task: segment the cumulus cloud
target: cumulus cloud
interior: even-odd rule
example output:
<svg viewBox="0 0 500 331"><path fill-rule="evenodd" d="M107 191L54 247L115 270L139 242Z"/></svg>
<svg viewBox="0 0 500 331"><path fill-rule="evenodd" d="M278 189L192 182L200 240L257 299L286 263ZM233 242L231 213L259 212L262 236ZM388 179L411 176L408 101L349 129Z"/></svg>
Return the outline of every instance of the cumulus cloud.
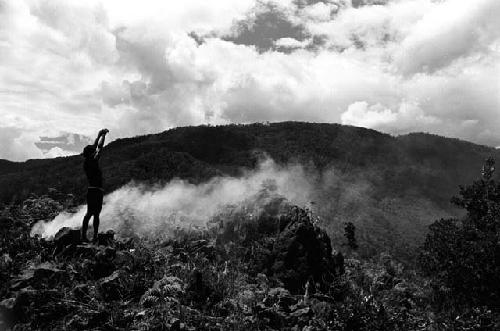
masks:
<svg viewBox="0 0 500 331"><path fill-rule="evenodd" d="M489 0L479 0L474 2L462 1L448 1L434 7L415 24L409 34L403 39L401 47L395 52L395 60L401 71L405 74L426 71L434 71L446 66L458 59L473 55L484 56L491 52L488 48L491 44L499 39L500 23L497 16L500 12L500 2Z"/></svg>
<svg viewBox="0 0 500 331"><path fill-rule="evenodd" d="M42 157L42 152L35 147L32 143L33 139L29 134L24 133L22 129L14 127L0 127L0 150L4 158L14 161L21 161L34 155Z"/></svg>
<svg viewBox="0 0 500 331"><path fill-rule="evenodd" d="M495 0L462 1L458 0L342 1L251 0L210 2L194 0L177 3L162 1L90 1L0 0L0 112L3 127L14 128L4 134L25 142L25 151L15 154L5 146L0 151L0 158L47 157L35 147L41 136L56 137L64 131L91 137L103 126L111 129L110 138L162 131L174 126L213 123L294 120L348 123L372 127L391 133L401 133L416 129L467 139L496 146L500 144L498 128L500 54L499 3ZM419 118L418 125L410 125L410 118Z"/></svg>
<svg viewBox="0 0 500 331"><path fill-rule="evenodd" d="M397 129L403 132L424 130L442 123L438 118L431 116L425 114L418 104L405 102L400 104L398 109L394 111L379 104L370 105L366 102L355 102L348 107L348 110L341 115L341 120L342 124L367 127L384 130L392 127L397 123Z"/></svg>

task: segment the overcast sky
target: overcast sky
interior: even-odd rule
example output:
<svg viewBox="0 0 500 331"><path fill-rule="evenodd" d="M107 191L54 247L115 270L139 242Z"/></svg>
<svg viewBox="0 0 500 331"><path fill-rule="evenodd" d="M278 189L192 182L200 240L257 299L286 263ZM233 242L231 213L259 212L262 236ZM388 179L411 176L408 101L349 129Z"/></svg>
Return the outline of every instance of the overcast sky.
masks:
<svg viewBox="0 0 500 331"><path fill-rule="evenodd" d="M340 123L371 128L394 134L422 131L459 138L493 146L500 146L500 0L277 0L271 1L237 0L128 1L124 0L0 0L0 159L21 160L78 153L103 126L110 129L109 139L159 132L175 126L293 120Z"/></svg>

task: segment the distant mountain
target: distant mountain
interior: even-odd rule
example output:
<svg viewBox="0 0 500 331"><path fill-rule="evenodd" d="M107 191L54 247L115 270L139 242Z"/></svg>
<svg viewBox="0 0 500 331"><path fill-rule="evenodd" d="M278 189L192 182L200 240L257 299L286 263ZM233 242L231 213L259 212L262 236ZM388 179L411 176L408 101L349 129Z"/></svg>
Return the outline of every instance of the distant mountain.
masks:
<svg viewBox="0 0 500 331"><path fill-rule="evenodd" d="M133 180L155 183L168 181L177 176L198 183L217 175L239 175L243 169L254 168L265 153L279 164L298 162L321 173L333 169L338 176L336 184L325 185L317 192L317 212L326 219L326 227L340 240L344 221L353 221L358 228L358 235L365 243L365 252L383 247L392 252L401 252L419 243L427 226L437 217L444 217L458 213L448 201L458 190L458 185L468 183L479 175L483 160L491 155L499 160L500 153L496 149L467 142L423 133L414 133L397 137L367 129L336 124L284 122L268 124L184 127L172 129L161 133L116 140L105 147L101 162L105 176L107 191L111 191ZM20 163L0 160L0 202L23 201L30 193L45 194L50 187L66 193L73 193L82 202L86 188L81 155L54 159L30 160Z"/></svg>

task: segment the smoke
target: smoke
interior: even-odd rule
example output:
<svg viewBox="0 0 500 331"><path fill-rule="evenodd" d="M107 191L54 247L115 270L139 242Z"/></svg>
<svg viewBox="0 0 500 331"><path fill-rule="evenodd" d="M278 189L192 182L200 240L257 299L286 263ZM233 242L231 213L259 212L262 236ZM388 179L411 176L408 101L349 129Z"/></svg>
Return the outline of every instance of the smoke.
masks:
<svg viewBox="0 0 500 331"><path fill-rule="evenodd" d="M176 179L163 186L149 186L133 182L105 196L101 218L100 230L105 231L111 229L123 236L133 234L141 236L161 233L167 235L176 228L204 228L210 219L226 210L227 206L254 203L260 204L259 192L271 186L274 194L284 198L293 204L303 206L309 203L312 192L315 175L306 173L305 169L299 165L278 166L272 160L268 159L261 162L257 168L246 172L241 177L216 177L207 182L195 185L184 180ZM49 222L40 221L32 228L32 235L38 234L45 238L50 238L62 227L80 227L87 206L80 206L77 212L72 214L63 212Z"/></svg>
<svg viewBox="0 0 500 331"><path fill-rule="evenodd" d="M270 159L264 159L254 170L248 170L238 177L220 176L200 184L194 184L177 178L164 185L145 185L132 182L105 196L101 216L100 231L114 230L119 237L126 238L134 236L147 237L167 237L175 234L177 229L197 231L207 229L212 225L245 217L253 218L262 215L276 215L282 212L290 205L310 208L321 227L327 231L335 245L340 246L345 241L343 237L345 221L355 223L357 236L360 243L360 254L371 256L382 249L401 255L422 243L429 224L438 219L456 216L455 211L443 208L422 193L398 191L397 195L391 192L380 172L376 169L360 171L330 167L322 170L298 164L279 165ZM63 212L49 222L39 221L30 232L49 239L62 227L80 227L87 206L80 206L76 213Z"/></svg>

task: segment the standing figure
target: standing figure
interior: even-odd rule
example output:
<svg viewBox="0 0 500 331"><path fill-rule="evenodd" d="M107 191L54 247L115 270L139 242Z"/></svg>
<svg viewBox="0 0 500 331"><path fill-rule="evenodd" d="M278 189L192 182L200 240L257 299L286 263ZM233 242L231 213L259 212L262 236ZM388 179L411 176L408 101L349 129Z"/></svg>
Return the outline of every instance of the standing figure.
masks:
<svg viewBox="0 0 500 331"><path fill-rule="evenodd" d="M100 130L96 139L93 145L87 145L84 149L83 154L84 158L84 170L88 181L87 200L87 211L83 219L83 222L81 230L81 238L83 242L88 242L87 235L88 224L91 217L93 216L93 227L94 233L92 242L97 243L99 223L99 216L102 208L103 198L103 185L102 172L99 165L99 160L104 143L106 134L110 131L106 129Z"/></svg>

